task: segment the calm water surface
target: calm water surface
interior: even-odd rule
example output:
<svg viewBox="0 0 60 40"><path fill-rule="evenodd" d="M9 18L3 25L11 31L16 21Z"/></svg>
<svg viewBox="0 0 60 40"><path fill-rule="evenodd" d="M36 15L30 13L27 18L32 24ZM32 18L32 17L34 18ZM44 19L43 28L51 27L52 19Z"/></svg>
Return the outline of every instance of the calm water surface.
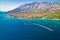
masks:
<svg viewBox="0 0 60 40"><path fill-rule="evenodd" d="M46 20L40 19L29 20L21 19L11 18L4 14L0 13L0 40L59 40L60 38L60 20L54 20L44 19ZM55 31L50 31L42 27L37 25L33 25L32 23L34 23L45 26L46 27L53 29Z"/></svg>

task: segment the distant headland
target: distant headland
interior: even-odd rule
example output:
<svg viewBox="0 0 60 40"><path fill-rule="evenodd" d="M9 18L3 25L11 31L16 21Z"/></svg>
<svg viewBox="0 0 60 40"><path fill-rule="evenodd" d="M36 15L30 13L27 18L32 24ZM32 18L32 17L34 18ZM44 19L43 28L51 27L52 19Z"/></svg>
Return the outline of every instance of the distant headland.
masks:
<svg viewBox="0 0 60 40"><path fill-rule="evenodd" d="M26 4L22 5L13 10L7 12L7 16L8 15L11 17L16 18L20 18L31 19L38 18L42 18L55 19L60 19L60 3L56 3L46 2L38 3L40 2L32 2L34 3Z"/></svg>

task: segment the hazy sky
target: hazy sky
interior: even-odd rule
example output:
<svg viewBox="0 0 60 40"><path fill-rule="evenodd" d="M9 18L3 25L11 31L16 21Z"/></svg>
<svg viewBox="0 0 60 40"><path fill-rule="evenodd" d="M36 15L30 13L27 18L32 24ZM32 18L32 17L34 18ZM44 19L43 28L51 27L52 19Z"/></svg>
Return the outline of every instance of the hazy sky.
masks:
<svg viewBox="0 0 60 40"><path fill-rule="evenodd" d="M19 6L20 6L20 5L25 3L26 5L26 3L37 2L60 2L60 0L0 0L0 11L8 11L13 9Z"/></svg>

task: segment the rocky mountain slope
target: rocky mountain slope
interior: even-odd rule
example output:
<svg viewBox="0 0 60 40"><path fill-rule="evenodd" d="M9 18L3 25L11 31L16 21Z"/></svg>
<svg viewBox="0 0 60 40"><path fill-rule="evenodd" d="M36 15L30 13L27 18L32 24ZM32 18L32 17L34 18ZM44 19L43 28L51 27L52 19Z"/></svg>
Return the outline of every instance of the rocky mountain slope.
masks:
<svg viewBox="0 0 60 40"><path fill-rule="evenodd" d="M33 3L22 5L15 9L7 12L10 13L17 13L26 12L30 12L32 10L36 10L42 12L51 11L55 11L55 12L59 10L60 10L60 3L56 3L46 2L39 3L37 2L33 2Z"/></svg>

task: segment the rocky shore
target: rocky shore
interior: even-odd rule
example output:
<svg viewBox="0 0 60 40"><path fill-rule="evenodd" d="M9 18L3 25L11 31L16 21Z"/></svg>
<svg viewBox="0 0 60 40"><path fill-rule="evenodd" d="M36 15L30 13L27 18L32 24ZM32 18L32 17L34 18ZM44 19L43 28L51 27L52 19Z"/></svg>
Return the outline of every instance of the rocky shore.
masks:
<svg viewBox="0 0 60 40"><path fill-rule="evenodd" d="M47 18L47 14L40 14L28 13L24 14L26 13L16 14L10 13L12 14L8 14L10 17L19 18L31 19L36 18Z"/></svg>

